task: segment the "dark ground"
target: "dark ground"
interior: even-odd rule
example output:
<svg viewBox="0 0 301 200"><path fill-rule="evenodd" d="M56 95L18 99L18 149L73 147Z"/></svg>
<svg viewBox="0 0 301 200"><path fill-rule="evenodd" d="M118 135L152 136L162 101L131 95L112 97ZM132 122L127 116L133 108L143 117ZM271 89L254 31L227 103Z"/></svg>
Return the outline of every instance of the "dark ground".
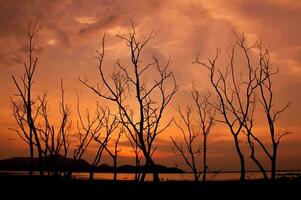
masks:
<svg viewBox="0 0 301 200"><path fill-rule="evenodd" d="M69 197L66 199L115 199L119 197L118 199L175 199L214 199L220 197L219 199L262 199L265 195L269 199L301 199L301 179L287 180L278 180L275 182L268 182L259 180L249 181L242 183L238 181L212 181L205 184L196 184L192 182L182 181L171 181L155 183L150 182L140 183L139 184L132 181L103 181L97 180L93 181L83 180L65 180L61 178L33 176L35 177L15 175L0 175L0 199L29 199L61 199L64 197Z"/></svg>

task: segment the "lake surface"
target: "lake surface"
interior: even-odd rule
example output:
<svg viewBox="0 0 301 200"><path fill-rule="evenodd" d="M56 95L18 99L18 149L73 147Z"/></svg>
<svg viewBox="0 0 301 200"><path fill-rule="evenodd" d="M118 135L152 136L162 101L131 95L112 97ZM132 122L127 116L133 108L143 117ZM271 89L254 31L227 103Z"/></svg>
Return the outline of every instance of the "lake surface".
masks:
<svg viewBox="0 0 301 200"><path fill-rule="evenodd" d="M240 176L240 172L209 172L207 175L207 180L216 181L235 180L239 180ZM186 180L189 181L193 181L194 177L193 173L160 173L159 177L161 181L171 181L169 180L177 181L181 180L182 181ZM281 176L292 177L301 176L301 170L299 171L283 171L277 172L277 177L283 177ZM94 173L94 179L97 180L112 180L113 178L113 173ZM118 173L117 175L117 179L120 180L134 180L136 174L132 173ZM263 177L261 173L262 172L246 172L246 177L248 180L257 179L262 179ZM74 172L73 174L73 178L78 179L89 179L89 173L87 172ZM27 175L29 171L0 171L0 174ZM152 180L152 174L148 174L147 173L146 178L147 182ZM39 173L34 171L34 175L38 175ZM270 175L269 172L268 175Z"/></svg>
<svg viewBox="0 0 301 200"><path fill-rule="evenodd" d="M240 176L240 172L209 172L207 175L207 180L217 181L234 180L239 180ZM160 173L159 177L161 181L168 181L173 180L177 181L179 180L184 181L182 180L193 181L194 177L193 173ZM280 177L284 176L288 177L292 177L301 176L301 171L280 171L282 172L277 172L277 176ZM94 179L99 180L112 180L113 178L113 173L95 173L94 175ZM134 180L135 176L135 174L131 173L121 173L117 174L117 179L120 180ZM256 179L262 179L263 177L262 173L260 172L247 172L245 177L249 180ZM77 172L75 173L74 174L74 178L81 179L89 179L89 173L83 172ZM146 178L147 182L152 180L152 174L148 174L147 173ZM270 175L270 173L267 174Z"/></svg>

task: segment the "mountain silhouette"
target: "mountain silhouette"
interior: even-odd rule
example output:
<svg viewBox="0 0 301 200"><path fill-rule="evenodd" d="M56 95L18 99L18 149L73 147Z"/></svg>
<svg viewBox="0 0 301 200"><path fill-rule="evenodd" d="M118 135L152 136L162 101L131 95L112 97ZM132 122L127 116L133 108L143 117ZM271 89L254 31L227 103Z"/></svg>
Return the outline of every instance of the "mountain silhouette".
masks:
<svg viewBox="0 0 301 200"><path fill-rule="evenodd" d="M44 167L45 170L51 170L55 169L64 171L69 169L72 167L73 171L82 172L87 172L92 169L92 165L86 161L82 159L78 160L74 160L70 158L66 158L66 160L61 156L53 158L49 157L45 158ZM15 157L7 159L0 160L0 170L15 171L28 171L30 168L30 158L26 157ZM122 173L129 173L140 172L145 171L150 173L152 172L148 167L144 166L140 166L138 167L130 165L122 165L117 168L117 172ZM183 173L184 171L178 168L174 167L168 167L161 165L156 165L158 173ZM109 173L114 172L114 167L107 164L102 164L98 166L92 171L96 172L100 172ZM36 171L39 169L39 161L36 157L33 160L33 170Z"/></svg>
<svg viewBox="0 0 301 200"><path fill-rule="evenodd" d="M66 158L66 160L61 156L52 157L48 156L44 161L44 169L46 170L50 170L57 169L66 170L72 167L75 171L88 171L91 167L91 165L86 161L81 159L79 160L74 160L70 158ZM24 171L26 171L30 169L30 158L26 157L15 157L7 159L3 160L0 160L0 170ZM39 162L38 158L34 158L33 161L33 170L39 170Z"/></svg>

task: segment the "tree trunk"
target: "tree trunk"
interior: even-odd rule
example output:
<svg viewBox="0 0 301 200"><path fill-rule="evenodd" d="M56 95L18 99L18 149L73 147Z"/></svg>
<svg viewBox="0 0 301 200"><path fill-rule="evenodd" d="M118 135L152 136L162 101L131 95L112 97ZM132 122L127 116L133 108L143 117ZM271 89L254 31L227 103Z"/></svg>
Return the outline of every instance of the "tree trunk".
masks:
<svg viewBox="0 0 301 200"><path fill-rule="evenodd" d="M246 177L245 172L245 164L243 155L240 155L240 159L241 169L240 181L245 181L245 175Z"/></svg>
<svg viewBox="0 0 301 200"><path fill-rule="evenodd" d="M153 173L153 182L159 182L159 176L158 172L157 167L153 161L154 160L150 159L149 164L150 164L150 168Z"/></svg>
<svg viewBox="0 0 301 200"><path fill-rule="evenodd" d="M114 172L113 179L115 182L117 179L117 156L114 156L113 159L113 168Z"/></svg>
<svg viewBox="0 0 301 200"><path fill-rule="evenodd" d="M248 143L251 150L250 158L253 160L260 170L263 175L264 179L267 180L268 180L268 176L264 168L259 161L259 160L256 159L255 154L254 144L251 140L251 132L248 132Z"/></svg>
<svg viewBox="0 0 301 200"><path fill-rule="evenodd" d="M140 172L141 174L140 178L138 175L139 178L139 180L138 178L139 182L144 182L146 175L147 171L146 173L149 164L148 164L147 160L143 168L140 168L143 170Z"/></svg>
<svg viewBox="0 0 301 200"><path fill-rule="evenodd" d="M34 121L32 117L32 110L31 105L32 107L31 96L31 84L30 79L28 79L27 100L26 109L27 121L30 131L31 141L29 142L33 143L33 137L34 137L38 152L39 167L40 175L43 176L43 163L42 158L43 160L42 150L39 137L38 136L37 131L35 126ZM31 57L31 54L30 55Z"/></svg>
<svg viewBox="0 0 301 200"><path fill-rule="evenodd" d="M207 161L207 137L204 137L203 146L203 166L204 170L203 171L203 180L201 181L205 182L206 180L207 168L208 170Z"/></svg>
<svg viewBox="0 0 301 200"><path fill-rule="evenodd" d="M30 164L29 175L31 176L33 175L34 161L33 157L34 158L33 144L32 141L32 133L30 133L30 138L31 138L29 142L30 142L30 162L29 166Z"/></svg>
<svg viewBox="0 0 301 200"><path fill-rule="evenodd" d="M93 181L94 175L94 169L90 171L89 174L89 180L92 181Z"/></svg>
<svg viewBox="0 0 301 200"><path fill-rule="evenodd" d="M193 172L194 172L194 182L197 183L199 181L198 174L197 170L195 168Z"/></svg>
<svg viewBox="0 0 301 200"><path fill-rule="evenodd" d="M245 175L246 177L245 168L245 162L244 157L240 149L238 137L237 135L234 135L234 138L236 151L239 157L240 161L240 181L245 181Z"/></svg>
<svg viewBox="0 0 301 200"><path fill-rule="evenodd" d="M154 162L151 158L148 158L148 159L145 164L145 166L142 173L140 180L140 182L144 182L146 175L147 172L146 172L148 168L149 168L153 175L153 182L159 182L159 176L157 168Z"/></svg>
<svg viewBox="0 0 301 200"><path fill-rule="evenodd" d="M263 175L264 179L267 180L268 180L268 176L262 165L260 163L254 156L255 155L251 155L250 157L256 164L260 170Z"/></svg>
<svg viewBox="0 0 301 200"><path fill-rule="evenodd" d="M145 170L148 166L150 170L153 174L153 182L159 182L159 176L158 172L157 167L149 154L149 152L147 152L145 148L140 149L142 150L144 156L146 161L145 168ZM144 172L143 173L140 181L143 182L145 178L146 174L144 169ZM143 141L143 139L140 140Z"/></svg>
<svg viewBox="0 0 301 200"><path fill-rule="evenodd" d="M275 139L275 135L274 122L271 117L270 112L267 112L267 117L269 124L270 132L273 146L273 153L271 157L270 156L271 162L271 180L274 181L276 180L276 169L277 153L278 143Z"/></svg>
<svg viewBox="0 0 301 200"><path fill-rule="evenodd" d="M43 160L43 156L41 152L39 152L39 170L40 176L43 176L44 174L44 169Z"/></svg>
<svg viewBox="0 0 301 200"><path fill-rule="evenodd" d="M138 154L136 152L135 157L136 170L135 173L135 181L139 182L140 178L140 176L141 172L137 171L140 170L138 168L140 167L140 163Z"/></svg>
<svg viewBox="0 0 301 200"><path fill-rule="evenodd" d="M30 115L29 120L29 125L32 130L34 138L35 138L35 140L38 152L39 170L40 176L43 176L44 174L44 160L42 152L42 150L39 138L36 130L32 119Z"/></svg>
<svg viewBox="0 0 301 200"><path fill-rule="evenodd" d="M271 174L271 180L274 181L276 180L276 160L274 156L272 159L271 166L272 164L271 169L272 167Z"/></svg>
<svg viewBox="0 0 301 200"><path fill-rule="evenodd" d="M273 145L273 156L271 158L271 180L274 181L276 180L276 170L277 154L277 144Z"/></svg>
<svg viewBox="0 0 301 200"><path fill-rule="evenodd" d="M140 182L144 182L146 175L146 164L145 166L142 173L140 178L139 181Z"/></svg>

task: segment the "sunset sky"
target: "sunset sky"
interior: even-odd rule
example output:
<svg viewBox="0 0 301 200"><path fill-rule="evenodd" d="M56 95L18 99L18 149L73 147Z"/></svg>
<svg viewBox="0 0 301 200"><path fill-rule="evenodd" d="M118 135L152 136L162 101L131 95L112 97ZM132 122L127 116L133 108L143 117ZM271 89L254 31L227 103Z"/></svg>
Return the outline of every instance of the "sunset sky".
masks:
<svg viewBox="0 0 301 200"><path fill-rule="evenodd" d="M93 58L95 50L99 47L102 35L106 32L106 53L105 62L107 73L113 68L117 58L125 60L128 56L127 48L124 42L117 38L116 34L127 35L131 30L131 20L134 22L139 39L154 31L155 35L144 52L145 60L155 55L165 62L170 55L172 61L171 70L173 70L180 88L170 105L166 114L166 118L171 117L176 113L172 106L192 104L190 93L193 83L197 89L204 92L210 88L208 73L199 66L192 63L199 52L200 59L205 61L210 57L214 56L216 48L221 48L224 55L235 40L234 32L240 33L244 32L250 43L260 39L272 49L271 57L274 65L278 67L280 72L274 80L276 104L279 108L291 100L291 106L286 110L278 124L278 130L288 130L293 133L285 138L280 145L278 169L301 169L301 91L301 1L291 0L173 0L79 0L48 1L44 0L0 0L0 90L1 94L0 103L0 159L18 156L28 156L27 146L9 128L16 127L12 114L12 108L9 97L17 93L10 75L18 76L22 74L27 44L26 37L26 24L34 18L39 20L41 28L37 42L37 50L36 54L39 58L39 64L34 80L34 90L38 93L47 92L53 120L58 110L60 79L64 79L66 94L66 101L72 105L72 112L76 114L76 95L79 91L82 106L92 109L98 101L105 105L109 104L105 101L100 99L79 82L78 77L87 77L92 83L97 83L97 61ZM209 169L238 170L239 164L232 139L227 128L217 124L209 137L208 150L208 161ZM180 156L176 154L170 140L170 136L180 139L177 129L173 126L160 136L157 143L158 149L154 156L158 163L173 166L177 165L185 170L184 163ZM130 159L131 151L125 138L122 139L120 164L134 162ZM258 115L256 119L257 128L264 138L266 124L262 116ZM84 159L91 160L94 151L92 146ZM249 161L247 169L255 169L253 164ZM246 144L244 148L247 158L249 153ZM111 162L106 158L104 162Z"/></svg>

